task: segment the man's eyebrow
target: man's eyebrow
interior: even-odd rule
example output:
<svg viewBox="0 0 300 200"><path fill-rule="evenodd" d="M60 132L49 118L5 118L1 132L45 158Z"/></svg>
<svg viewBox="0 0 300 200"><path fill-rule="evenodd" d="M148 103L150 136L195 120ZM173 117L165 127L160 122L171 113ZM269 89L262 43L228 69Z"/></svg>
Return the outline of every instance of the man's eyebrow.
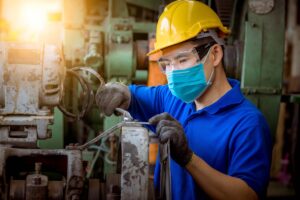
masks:
<svg viewBox="0 0 300 200"><path fill-rule="evenodd" d="M169 59L162 57L157 60L159 61L171 61Z"/></svg>
<svg viewBox="0 0 300 200"><path fill-rule="evenodd" d="M179 59L183 57L185 57L191 52L183 52L179 54L173 59Z"/></svg>

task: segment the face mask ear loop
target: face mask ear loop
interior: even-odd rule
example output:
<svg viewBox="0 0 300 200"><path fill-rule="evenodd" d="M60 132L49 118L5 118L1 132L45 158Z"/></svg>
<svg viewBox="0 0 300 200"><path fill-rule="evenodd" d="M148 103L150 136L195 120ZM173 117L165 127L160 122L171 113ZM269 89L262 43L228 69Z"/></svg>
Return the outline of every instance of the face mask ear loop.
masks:
<svg viewBox="0 0 300 200"><path fill-rule="evenodd" d="M213 71L212 71L208 80L207 83L208 86L212 85L213 80L212 82L214 76L215 68L213 68ZM211 50L211 46L202 64L204 65L210 53Z"/></svg>
<svg viewBox="0 0 300 200"><path fill-rule="evenodd" d="M213 70L207 82L208 87L209 86L212 85L213 81L213 78L215 73L213 72L215 72L215 68L213 68Z"/></svg>
<svg viewBox="0 0 300 200"><path fill-rule="evenodd" d="M208 51L208 52L205 57L203 61L204 62L200 62L204 65L210 53L211 49L211 46L209 50Z"/></svg>

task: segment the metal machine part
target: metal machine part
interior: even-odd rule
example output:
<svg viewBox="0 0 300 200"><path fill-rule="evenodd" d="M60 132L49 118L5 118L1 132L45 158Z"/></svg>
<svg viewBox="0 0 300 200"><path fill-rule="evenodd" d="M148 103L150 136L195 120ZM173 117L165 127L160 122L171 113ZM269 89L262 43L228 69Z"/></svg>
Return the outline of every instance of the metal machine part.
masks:
<svg viewBox="0 0 300 200"><path fill-rule="evenodd" d="M274 0L250 0L249 3L249 7L251 10L253 12L257 14L267 14L272 11L272 10L274 7Z"/></svg>
<svg viewBox="0 0 300 200"><path fill-rule="evenodd" d="M61 86L64 76L64 69L62 61L62 56L60 50L54 45L25 44L17 43L6 43L2 42L0 45L0 70L1 84L0 92L1 96L0 103L1 107L0 112L1 115L33 115L44 116L50 113L48 106L57 106L61 97Z"/></svg>
<svg viewBox="0 0 300 200"><path fill-rule="evenodd" d="M66 199L74 199L75 197L79 198L83 190L84 182L81 152L77 150L52 150L30 149L23 149L0 146L0 189L1 199L6 199L5 194L9 194L9 199L64 199L62 195L65 195ZM30 174L29 172L31 171L36 173ZM35 170L33 169L36 164Z"/></svg>
<svg viewBox="0 0 300 200"><path fill-rule="evenodd" d="M117 125L115 129L121 129L120 140L121 149L119 157L120 157L118 165L120 165L120 173L111 173L107 175L106 182L106 189L99 189L101 184L99 181L95 180L90 181L89 190L89 196L88 199L100 199L90 196L92 194L94 194L98 197L105 195L107 199L112 199L110 200L119 199L126 200L130 199L137 200L144 200L149 199L148 193L149 179L149 166L148 157L149 135L148 130L137 123L136 124L130 123L122 123L121 125ZM87 144L79 147L81 149L87 147ZM99 157L98 151L94 158L97 159L98 155ZM108 134L113 134L112 128ZM107 135L108 132L101 134ZM74 146L73 148L79 148L75 146Z"/></svg>
<svg viewBox="0 0 300 200"><path fill-rule="evenodd" d="M18 43L6 43L2 42L0 45L0 105L0 144L8 144L19 147L36 147L36 143L38 139L46 139L51 137L51 131L46 127L53 122L53 107L59 104L62 94L62 90L61 86L64 78L64 68L62 65L62 58L60 50L55 45L46 45Z"/></svg>
<svg viewBox="0 0 300 200"><path fill-rule="evenodd" d="M133 199L132 200L148 199L148 189L149 175L148 152L149 138L147 129L142 127L130 126L132 127L123 126L121 135L122 157L121 183L121 200Z"/></svg>

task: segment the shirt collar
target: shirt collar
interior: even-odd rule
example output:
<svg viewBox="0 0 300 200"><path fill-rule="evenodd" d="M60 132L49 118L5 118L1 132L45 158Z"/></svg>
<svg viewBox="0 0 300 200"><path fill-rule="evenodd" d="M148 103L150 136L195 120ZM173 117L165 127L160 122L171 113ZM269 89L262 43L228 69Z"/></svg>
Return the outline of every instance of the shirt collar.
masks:
<svg viewBox="0 0 300 200"><path fill-rule="evenodd" d="M224 95L218 100L214 103L202 109L205 111L211 114L214 114L223 109L234 105L239 104L244 100L244 97L240 89L240 82L236 80L232 79L228 79L229 83L230 84L232 88Z"/></svg>

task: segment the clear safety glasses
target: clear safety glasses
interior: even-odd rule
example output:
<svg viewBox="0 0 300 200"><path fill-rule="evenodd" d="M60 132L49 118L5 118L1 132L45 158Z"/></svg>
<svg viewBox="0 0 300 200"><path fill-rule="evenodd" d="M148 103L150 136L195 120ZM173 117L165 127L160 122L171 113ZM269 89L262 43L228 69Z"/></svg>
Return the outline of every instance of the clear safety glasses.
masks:
<svg viewBox="0 0 300 200"><path fill-rule="evenodd" d="M215 42L211 42L206 44L197 46L193 48L189 51L184 51L180 53L177 54L171 58L166 58L162 57L158 60L158 64L160 67L162 72L164 73L175 70L186 69L193 66L198 63L202 61L202 60L208 52L211 46L212 46L217 43Z"/></svg>

